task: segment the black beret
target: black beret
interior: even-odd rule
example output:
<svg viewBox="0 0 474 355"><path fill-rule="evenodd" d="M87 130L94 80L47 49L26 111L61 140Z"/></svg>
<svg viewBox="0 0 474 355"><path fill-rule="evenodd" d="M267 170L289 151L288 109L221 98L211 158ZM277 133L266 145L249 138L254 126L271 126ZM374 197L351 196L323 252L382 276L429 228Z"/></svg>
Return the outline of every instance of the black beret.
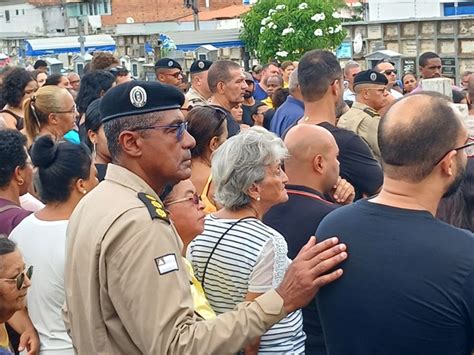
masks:
<svg viewBox="0 0 474 355"><path fill-rule="evenodd" d="M182 70L182 68L180 64L176 61L174 59L168 58L161 58L155 63L155 67L156 69L161 68L169 68L167 69L175 68L181 70Z"/></svg>
<svg viewBox="0 0 474 355"><path fill-rule="evenodd" d="M184 94L176 87L158 82L133 81L121 84L109 90L103 97L100 106L101 117L103 122L122 117L181 108L185 100Z"/></svg>
<svg viewBox="0 0 474 355"><path fill-rule="evenodd" d="M355 76L354 81L354 87L360 84L370 84L385 85L389 84L387 79L384 75L373 70L365 70L367 71L362 71Z"/></svg>
<svg viewBox="0 0 474 355"><path fill-rule="evenodd" d="M193 74L206 71L209 70L210 66L212 65L212 61L204 60L197 60L193 62L190 68L190 73Z"/></svg>

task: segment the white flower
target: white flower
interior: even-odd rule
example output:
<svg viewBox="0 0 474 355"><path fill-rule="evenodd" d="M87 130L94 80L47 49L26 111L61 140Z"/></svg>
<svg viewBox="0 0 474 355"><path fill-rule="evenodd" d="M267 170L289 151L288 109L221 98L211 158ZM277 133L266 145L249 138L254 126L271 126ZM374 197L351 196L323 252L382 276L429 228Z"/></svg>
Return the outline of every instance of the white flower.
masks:
<svg viewBox="0 0 474 355"><path fill-rule="evenodd" d="M271 20L267 25L268 28L272 28L274 24Z"/></svg>
<svg viewBox="0 0 474 355"><path fill-rule="evenodd" d="M313 21L318 22L321 20L321 15L317 13L318 14L313 15L311 18Z"/></svg>
<svg viewBox="0 0 474 355"><path fill-rule="evenodd" d="M306 9L308 8L308 4L304 2L299 5L298 6L299 9L302 10Z"/></svg>
<svg viewBox="0 0 474 355"><path fill-rule="evenodd" d="M272 24L274 25L270 28L274 29L277 29L277 25L275 24Z"/></svg>
<svg viewBox="0 0 474 355"><path fill-rule="evenodd" d="M289 52L283 51L279 51L275 53L277 55L275 56L283 57L287 57L288 53Z"/></svg>
<svg viewBox="0 0 474 355"><path fill-rule="evenodd" d="M335 33L334 32L334 28L333 27L329 27L328 29L328 33L331 34Z"/></svg>
<svg viewBox="0 0 474 355"><path fill-rule="evenodd" d="M314 31L314 35L318 37L321 36L323 36L323 31L321 29L317 29Z"/></svg>
<svg viewBox="0 0 474 355"><path fill-rule="evenodd" d="M270 9L268 13L268 16L272 16L274 14L278 12L274 9Z"/></svg>
<svg viewBox="0 0 474 355"><path fill-rule="evenodd" d="M266 29L265 27L261 27L260 30L261 35Z"/></svg>
<svg viewBox="0 0 474 355"><path fill-rule="evenodd" d="M279 11L279 10L283 10L287 7L283 4L279 4L281 5L278 5L274 8Z"/></svg>
<svg viewBox="0 0 474 355"><path fill-rule="evenodd" d="M321 13L320 16L321 20L325 20L325 18L326 18L324 13Z"/></svg>
<svg viewBox="0 0 474 355"><path fill-rule="evenodd" d="M342 27L343 26L339 25L335 28L334 33L338 33L338 32L342 31Z"/></svg>
<svg viewBox="0 0 474 355"><path fill-rule="evenodd" d="M270 21L270 17L265 17L267 18L263 18L261 22L261 25L264 26Z"/></svg>
<svg viewBox="0 0 474 355"><path fill-rule="evenodd" d="M285 28L282 33L282 36L284 36L290 33L294 33L296 31L293 28L289 27L290 28Z"/></svg>
<svg viewBox="0 0 474 355"><path fill-rule="evenodd" d="M336 19L340 18L342 16L336 11L335 11L332 13L332 17Z"/></svg>

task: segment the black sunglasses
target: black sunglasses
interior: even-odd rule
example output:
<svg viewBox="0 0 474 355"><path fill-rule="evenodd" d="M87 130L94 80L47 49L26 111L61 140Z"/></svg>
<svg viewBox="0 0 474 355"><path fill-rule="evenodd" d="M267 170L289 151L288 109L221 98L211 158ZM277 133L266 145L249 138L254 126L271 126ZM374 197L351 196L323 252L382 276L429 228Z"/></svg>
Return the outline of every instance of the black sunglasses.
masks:
<svg viewBox="0 0 474 355"><path fill-rule="evenodd" d="M392 73L397 74L398 70L397 72L397 69L394 69L390 70L385 70L383 73L387 75L391 75Z"/></svg>
<svg viewBox="0 0 474 355"><path fill-rule="evenodd" d="M23 271L17 276L15 278L9 279L0 279L0 280L5 281L16 281L16 286L19 291L22 287L24 283L25 277L25 275L31 280L33 272L33 266L29 266L28 268Z"/></svg>

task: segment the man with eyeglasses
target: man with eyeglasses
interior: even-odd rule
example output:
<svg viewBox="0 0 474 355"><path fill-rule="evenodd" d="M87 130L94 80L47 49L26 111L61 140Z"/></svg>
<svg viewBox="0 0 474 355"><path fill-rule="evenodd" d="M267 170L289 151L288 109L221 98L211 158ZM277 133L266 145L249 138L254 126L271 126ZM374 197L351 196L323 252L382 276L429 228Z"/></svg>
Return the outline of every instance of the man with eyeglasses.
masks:
<svg viewBox="0 0 474 355"><path fill-rule="evenodd" d="M354 79L354 88L356 95L356 100L350 109L346 113L342 115L337 123L338 127L344 128L352 131L364 139L371 149L375 157L380 161L380 151L377 139L377 135L380 118L378 111L382 108L387 105L389 93L386 87L388 81L384 75L373 70L368 70L358 73Z"/></svg>
<svg viewBox="0 0 474 355"><path fill-rule="evenodd" d="M105 179L78 204L70 219L68 231L65 283L67 307L66 318L77 354L213 354L236 353L248 342L261 335L290 312L302 307L312 299L319 288L341 276L340 270L324 274L346 258L345 246L337 244L337 238L316 245L312 237L291 265L281 284L253 301L241 304L233 311L221 315L210 321L204 321L194 310L189 276L181 259L182 243L159 196L167 187L191 176L191 150L196 142L186 129L187 125L180 110L184 102L184 96L178 89L155 82L134 81L117 86L106 93L102 99L100 107L112 162L108 167Z"/></svg>
<svg viewBox="0 0 474 355"><path fill-rule="evenodd" d="M395 99L403 98L403 94L398 86L397 79L397 70L392 62L385 60L380 62L375 66L374 70L382 74L387 78L388 82L386 88Z"/></svg>
<svg viewBox="0 0 474 355"><path fill-rule="evenodd" d="M181 65L175 60L170 58L160 58L155 64L155 74L158 81L162 83L167 84L178 87L182 84L183 80L183 76L182 69Z"/></svg>
<svg viewBox="0 0 474 355"><path fill-rule="evenodd" d="M19 351L26 349L29 354L38 354L39 350L39 340L36 332L26 312L26 298L27 290L31 285L31 279L33 272L33 266L25 267L23 258L15 243L7 239L4 235L0 235L0 355L13 354L13 349L10 349L9 339L3 323L7 322L17 331L21 334Z"/></svg>
<svg viewBox="0 0 474 355"><path fill-rule="evenodd" d="M454 193L462 181L466 166L469 139L462 115L453 104L436 94L420 93L402 98L391 107L381 121L378 136L384 170L384 181L381 192L375 197L342 207L329 214L318 227L316 234L324 238L336 235L350 247L351 256L343 266L345 277L320 292L317 299L320 317L329 353L335 355L357 354L412 355L419 354L442 355L468 355L474 350L474 236L472 232L454 227L434 218L440 198Z"/></svg>

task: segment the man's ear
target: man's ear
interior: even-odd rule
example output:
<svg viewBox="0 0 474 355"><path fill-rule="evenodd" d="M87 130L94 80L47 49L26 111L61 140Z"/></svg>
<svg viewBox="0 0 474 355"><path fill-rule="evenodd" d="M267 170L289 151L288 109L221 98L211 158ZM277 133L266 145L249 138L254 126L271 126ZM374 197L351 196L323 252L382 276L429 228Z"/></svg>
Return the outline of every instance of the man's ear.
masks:
<svg viewBox="0 0 474 355"><path fill-rule="evenodd" d="M325 165L324 159L322 155L318 154L319 155L314 156L313 161L313 170L318 174L322 175L324 171Z"/></svg>
<svg viewBox="0 0 474 355"><path fill-rule="evenodd" d="M454 167L455 161L457 157L458 152L454 150L453 150L446 154L446 155L440 162L439 164L441 169L446 175L450 176L454 175Z"/></svg>
<svg viewBox="0 0 474 355"><path fill-rule="evenodd" d="M216 87L217 89L217 93L222 95L223 94L225 93L225 86L226 86L224 82L220 81L221 82L218 82Z"/></svg>
<svg viewBox="0 0 474 355"><path fill-rule="evenodd" d="M139 132L124 131L120 133L118 140L123 154L133 157L139 157L142 155L143 141L141 136Z"/></svg>

